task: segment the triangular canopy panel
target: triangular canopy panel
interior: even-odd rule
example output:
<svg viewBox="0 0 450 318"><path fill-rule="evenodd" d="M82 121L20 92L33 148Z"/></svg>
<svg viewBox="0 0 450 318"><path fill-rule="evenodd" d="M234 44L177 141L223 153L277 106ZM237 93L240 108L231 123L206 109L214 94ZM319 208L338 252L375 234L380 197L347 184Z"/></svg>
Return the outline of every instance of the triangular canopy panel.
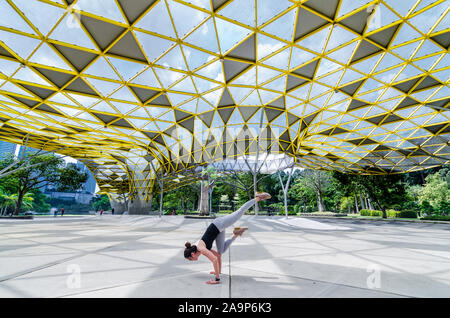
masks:
<svg viewBox="0 0 450 318"><path fill-rule="evenodd" d="M163 171L168 189L184 183L175 181L211 163L219 169L246 169L245 159L270 158L263 170L268 172L293 163L301 167L371 174L402 173L448 164L450 159L449 56L448 6L445 1L396 1L304 0L300 1L236 0L189 1L169 0L104 0L101 5L89 0L41 1L26 6L23 0L2 1L0 18L0 139L19 144L27 140L30 147L63 153L83 161L93 171L102 192L150 192L156 175Z"/></svg>

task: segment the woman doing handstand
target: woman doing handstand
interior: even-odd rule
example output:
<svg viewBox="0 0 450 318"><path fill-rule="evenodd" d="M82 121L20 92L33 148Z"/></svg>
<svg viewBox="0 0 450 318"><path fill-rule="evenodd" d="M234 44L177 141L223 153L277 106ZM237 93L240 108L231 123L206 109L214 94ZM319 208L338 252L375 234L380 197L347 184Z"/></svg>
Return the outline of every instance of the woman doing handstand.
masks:
<svg viewBox="0 0 450 318"><path fill-rule="evenodd" d="M241 236L248 227L234 228L233 235L230 239L225 240L225 229L233 224L252 206L257 202L271 198L271 195L267 193L257 193L255 198L247 202L236 211L228 215L217 218L209 225L201 239L195 246L188 242L185 243L184 257L192 261L196 261L200 255L205 255L213 264L215 270L210 273L215 275L215 279L205 283L209 284L217 284L220 282L221 264L221 255L226 251L237 236ZM214 241L216 242L217 250L218 251L211 249Z"/></svg>

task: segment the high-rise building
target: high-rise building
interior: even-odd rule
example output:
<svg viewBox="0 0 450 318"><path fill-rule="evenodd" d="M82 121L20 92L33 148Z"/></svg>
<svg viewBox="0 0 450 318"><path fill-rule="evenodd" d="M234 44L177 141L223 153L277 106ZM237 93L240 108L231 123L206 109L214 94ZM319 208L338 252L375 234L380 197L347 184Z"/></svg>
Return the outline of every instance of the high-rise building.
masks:
<svg viewBox="0 0 450 318"><path fill-rule="evenodd" d="M85 191L91 193L95 193L96 185L96 181L94 177L88 168L82 163L78 161L76 165L80 170L81 172L85 172L88 174L88 178L86 182L84 183L82 187L82 191Z"/></svg>
<svg viewBox="0 0 450 318"><path fill-rule="evenodd" d="M0 160L8 154L10 154L14 155L16 150L17 145L15 144L4 141L0 141Z"/></svg>

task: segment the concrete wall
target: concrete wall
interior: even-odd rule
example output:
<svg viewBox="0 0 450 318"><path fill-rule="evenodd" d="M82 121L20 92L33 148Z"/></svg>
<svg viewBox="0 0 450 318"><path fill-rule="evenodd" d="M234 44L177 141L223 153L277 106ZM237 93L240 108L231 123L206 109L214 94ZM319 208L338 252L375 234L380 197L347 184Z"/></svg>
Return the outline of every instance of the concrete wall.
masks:
<svg viewBox="0 0 450 318"><path fill-rule="evenodd" d="M43 192L48 195L53 199L72 199L77 203L85 204L89 204L94 194L90 193L72 192Z"/></svg>

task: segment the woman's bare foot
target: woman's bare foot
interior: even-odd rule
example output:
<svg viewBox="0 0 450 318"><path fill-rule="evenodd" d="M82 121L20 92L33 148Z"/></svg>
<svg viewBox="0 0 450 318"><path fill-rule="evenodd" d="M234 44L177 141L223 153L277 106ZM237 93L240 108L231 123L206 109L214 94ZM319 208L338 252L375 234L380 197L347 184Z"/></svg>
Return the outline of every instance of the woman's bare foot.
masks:
<svg viewBox="0 0 450 318"><path fill-rule="evenodd" d="M271 195L267 193L263 192L264 193L257 193L255 196L255 197L257 200L258 201L266 200L271 198Z"/></svg>
<svg viewBox="0 0 450 318"><path fill-rule="evenodd" d="M210 274L215 275L216 274L215 271L211 271ZM221 274L220 272L219 275Z"/></svg>
<svg viewBox="0 0 450 318"><path fill-rule="evenodd" d="M242 234L249 228L247 227L236 227L233 232L234 235L237 236L242 236Z"/></svg>

